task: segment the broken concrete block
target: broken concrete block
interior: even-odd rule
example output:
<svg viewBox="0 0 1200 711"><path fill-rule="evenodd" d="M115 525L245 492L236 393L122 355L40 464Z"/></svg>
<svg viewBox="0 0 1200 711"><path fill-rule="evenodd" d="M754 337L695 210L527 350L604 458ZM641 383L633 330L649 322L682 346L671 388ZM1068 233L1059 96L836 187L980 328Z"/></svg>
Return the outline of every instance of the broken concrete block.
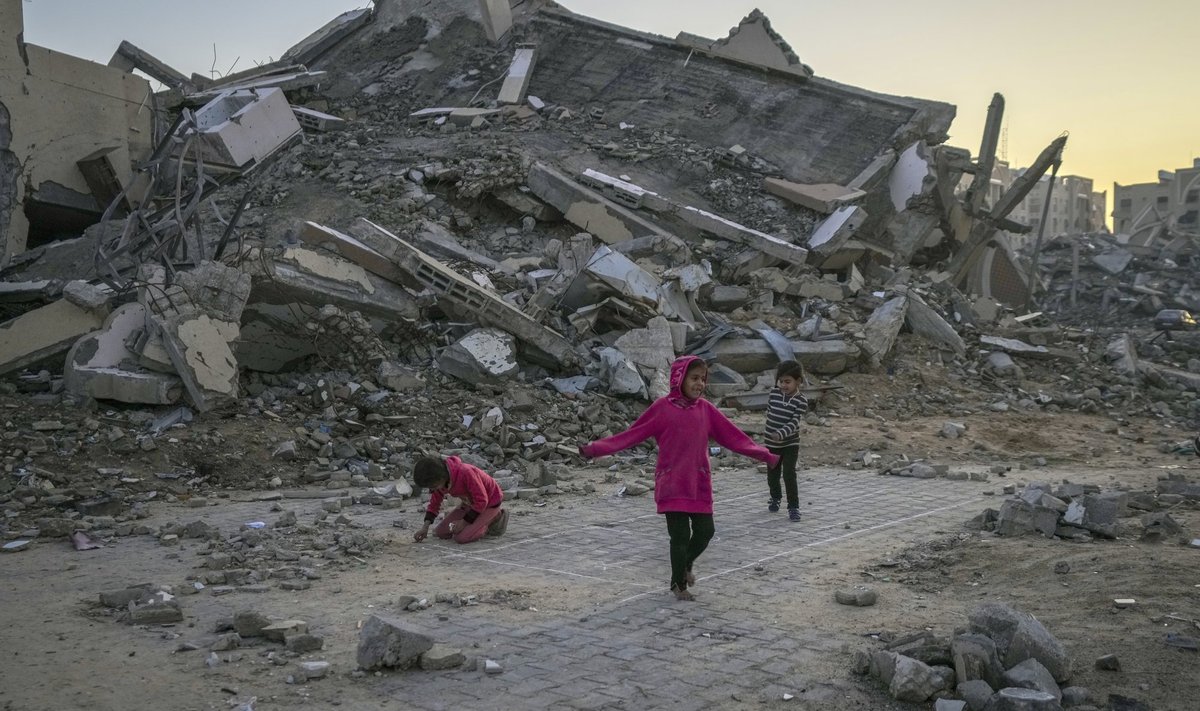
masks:
<svg viewBox="0 0 1200 711"><path fill-rule="evenodd" d="M801 62L790 46L771 26L769 19L760 10L755 9L740 22L725 38L714 40L683 32L679 33L675 41L681 46L729 61L747 65L757 68L784 72L805 80L813 75L812 69Z"/></svg>
<svg viewBox="0 0 1200 711"><path fill-rule="evenodd" d="M631 396L647 398L647 387L636 364L632 362L619 350L615 348L602 348L597 351L601 365L601 378L608 383L608 394L616 396Z"/></svg>
<svg viewBox="0 0 1200 711"><path fill-rule="evenodd" d="M833 278L817 278L806 274L798 280L789 290L802 297L810 299L816 298L831 302L838 302L843 300L847 295L845 286Z"/></svg>
<svg viewBox="0 0 1200 711"><path fill-rule="evenodd" d="M973 609L968 615L972 631L988 635L995 643L998 655L1005 666L1010 668L1028 659L1036 659L1050 672L1056 682L1066 681L1070 676L1070 657L1057 639L1052 636L1038 620L1028 614L1001 603L985 603Z"/></svg>
<svg viewBox="0 0 1200 711"><path fill-rule="evenodd" d="M1060 711L1061 705L1054 695L1040 691L1013 687L1002 689L992 696L985 708L987 711Z"/></svg>
<svg viewBox="0 0 1200 711"><path fill-rule="evenodd" d="M1134 255L1126 249L1116 248L1108 251L1093 255L1091 259L1094 264L1110 274L1115 276L1123 272L1133 260Z"/></svg>
<svg viewBox="0 0 1200 711"><path fill-rule="evenodd" d="M376 373L376 381L379 385L395 392L408 392L425 389L426 385L425 381L417 370L389 361L385 361L378 366Z"/></svg>
<svg viewBox="0 0 1200 711"><path fill-rule="evenodd" d="M995 644L986 634L964 634L954 637L951 648L957 678L960 683L975 680L983 680L993 689L999 686L1004 669L999 659Z"/></svg>
<svg viewBox="0 0 1200 711"><path fill-rule="evenodd" d="M524 102L526 92L532 77L536 56L536 48L531 45L519 45L516 51L498 95L498 104L519 104Z"/></svg>
<svg viewBox="0 0 1200 711"><path fill-rule="evenodd" d="M527 180L529 188L535 195L561 212L566 220L595 236L606 244L614 244L640 237L667 235L663 230L624 207L610 200L602 194L576 182L564 174L542 163L536 163L530 170Z"/></svg>
<svg viewBox="0 0 1200 711"><path fill-rule="evenodd" d="M878 597L876 591L869 587L864 585L856 585L854 587L835 591L835 601L840 604L849 606L864 607L873 606L877 601Z"/></svg>
<svg viewBox="0 0 1200 711"><path fill-rule="evenodd" d="M1140 518L1144 529L1141 540L1149 542L1162 540L1181 536L1184 532L1183 527L1166 511L1145 514Z"/></svg>
<svg viewBox="0 0 1200 711"><path fill-rule="evenodd" d="M865 191L830 183L810 184L800 184L777 178L765 178L764 188L770 193L794 203L818 212L829 214L849 203L855 202L866 195Z"/></svg>
<svg viewBox="0 0 1200 711"><path fill-rule="evenodd" d="M964 354L966 350L966 345L953 327L918 296L914 293L909 292L909 305L906 317L906 322L912 331L940 347L960 355Z"/></svg>
<svg viewBox="0 0 1200 711"><path fill-rule="evenodd" d="M843 372L859 360L861 353L857 346L840 340L818 341L801 341L791 340L791 344L797 360L802 363L808 372L820 374L837 374ZM778 357L771 345L760 339L741 339L725 338L713 345L712 351L718 361L740 373L758 373L775 367L778 363Z"/></svg>
<svg viewBox="0 0 1200 711"><path fill-rule="evenodd" d="M648 323L646 328L632 330L621 336L613 345L637 366L639 371L648 384L648 390L651 400L666 396L669 391L669 368L675 358L674 341L670 327L663 317L656 317Z"/></svg>
<svg viewBox="0 0 1200 711"><path fill-rule="evenodd" d="M396 619L380 615L373 615L364 622L360 631L357 653L357 665L364 671L385 668L405 669L412 666L418 662L420 656L433 648L433 641L426 635L406 628Z"/></svg>
<svg viewBox="0 0 1200 711"><path fill-rule="evenodd" d="M307 622L302 620L293 620L276 621L262 628L261 635L266 639L277 642L284 642L285 638L291 635L305 634L308 630Z"/></svg>
<svg viewBox="0 0 1200 711"><path fill-rule="evenodd" d="M513 337L499 329L474 329L454 344L442 351L436 360L439 370L467 382L478 384L496 384L515 377L518 371L518 364L516 360L516 345Z"/></svg>
<svg viewBox="0 0 1200 711"><path fill-rule="evenodd" d="M222 401L234 398L238 395L238 365L230 345L239 337L238 323L214 319L206 313L174 316L165 320L156 320L172 363L183 383L194 406L201 411L207 411Z"/></svg>
<svg viewBox="0 0 1200 711"><path fill-rule="evenodd" d="M1139 375L1140 372L1136 350L1132 338L1127 334L1123 334L1113 339L1106 347L1106 357L1116 371L1122 375L1133 377Z"/></svg>
<svg viewBox="0 0 1200 711"><path fill-rule="evenodd" d="M510 0L479 0L483 23L486 35L491 42L498 42L511 28L513 21Z"/></svg>
<svg viewBox="0 0 1200 711"><path fill-rule="evenodd" d="M183 391L182 383L175 375L141 371L135 366L137 358L128 348L136 333L145 329L145 309L140 303L130 303L120 307L107 318L102 329L80 338L68 353L64 370L64 388L73 395L131 403L158 404L173 404L181 398Z"/></svg>
<svg viewBox="0 0 1200 711"><path fill-rule="evenodd" d="M806 245L810 252L823 260L828 258L843 249L867 218L867 213L863 208L855 206L844 206L835 211L815 228Z"/></svg>
<svg viewBox="0 0 1200 711"><path fill-rule="evenodd" d="M83 309L92 311L102 316L107 316L113 295L112 290L105 286L97 286L84 281L75 280L67 283L63 288L62 294L63 298Z"/></svg>
<svg viewBox="0 0 1200 711"><path fill-rule="evenodd" d="M870 317L864 327L865 340L864 345L867 355L875 364L879 364L891 351L906 317L908 305L907 297L899 296L891 299L875 310Z"/></svg>
<svg viewBox="0 0 1200 711"><path fill-rule="evenodd" d="M947 679L932 667L918 660L897 654L895 668L889 685L889 692L896 700L914 702L924 702L939 692L948 688Z"/></svg>
<svg viewBox="0 0 1200 711"><path fill-rule="evenodd" d="M331 304L340 308L390 320L413 321L419 316L420 308L416 299L402 287L369 271L360 265L337 256L305 248L289 247L255 274L253 295L256 302L265 303L297 302L319 307Z"/></svg>
<svg viewBox="0 0 1200 711"><path fill-rule="evenodd" d="M562 302L567 309L574 310L589 304L595 304L608 294L615 292L624 300L650 307L657 311L660 303L660 281L623 254L602 244L588 260L585 267L573 281L562 298Z"/></svg>
<svg viewBox="0 0 1200 711"><path fill-rule="evenodd" d="M65 298L26 313L0 325L0 374L11 373L67 352L81 337L102 327L105 319L103 314L77 306Z"/></svg>
<svg viewBox="0 0 1200 711"><path fill-rule="evenodd" d="M1043 692L1053 695L1056 699L1061 701L1062 693L1059 686L1045 667L1035 659L1027 659L1004 672L1002 676L1002 686L1029 689Z"/></svg>
<svg viewBox="0 0 1200 711"><path fill-rule="evenodd" d="M743 306L750 301L753 295L748 288L740 286L715 285L707 291L703 298L708 307L715 311L723 313L728 313Z"/></svg>
<svg viewBox="0 0 1200 711"><path fill-rule="evenodd" d="M188 131L195 136L195 146L206 164L240 170L245 170L262 163L302 134L302 129L293 112L282 88L266 88L229 91L221 94L195 112L195 128Z"/></svg>
<svg viewBox="0 0 1200 711"><path fill-rule="evenodd" d="M437 670L454 669L463 665L466 660L465 655L458 649L435 643L429 650L420 655L419 662L420 668L424 670Z"/></svg>
<svg viewBox="0 0 1200 711"><path fill-rule="evenodd" d="M706 392L712 399L721 399L731 394L744 392L750 388L748 382L741 374L720 363L711 363L709 367L709 377Z"/></svg>
<svg viewBox="0 0 1200 711"><path fill-rule="evenodd" d="M995 530L997 534L1007 536L1019 536L1036 532L1053 539L1057 526L1059 514L1053 509L1046 508L1018 499L1005 501L1001 508Z"/></svg>
<svg viewBox="0 0 1200 711"><path fill-rule="evenodd" d="M957 695L965 701L969 711L984 711L986 705L991 696L995 693L993 687L985 681L976 679L971 681L959 682L956 688Z"/></svg>

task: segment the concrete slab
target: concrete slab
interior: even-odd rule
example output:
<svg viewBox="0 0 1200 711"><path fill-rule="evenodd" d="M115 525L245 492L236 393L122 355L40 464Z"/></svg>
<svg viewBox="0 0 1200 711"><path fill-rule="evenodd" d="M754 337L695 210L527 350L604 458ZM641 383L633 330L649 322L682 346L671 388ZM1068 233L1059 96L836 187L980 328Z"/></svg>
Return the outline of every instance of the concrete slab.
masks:
<svg viewBox="0 0 1200 711"><path fill-rule="evenodd" d="M342 41L370 22L373 15L371 6L344 12L286 51L278 61L303 65L310 65Z"/></svg>
<svg viewBox="0 0 1200 711"><path fill-rule="evenodd" d="M14 318L0 325L0 374L12 373L51 358L65 354L79 338L102 327L105 316L92 310L84 309L66 300L62 299Z"/></svg>
<svg viewBox="0 0 1200 711"><path fill-rule="evenodd" d="M846 206L839 208L817 226L806 244L808 248L817 258L826 259L843 249L866 219L867 213L863 208L855 206Z"/></svg>
<svg viewBox="0 0 1200 711"><path fill-rule="evenodd" d="M236 397L238 392L238 364L230 346L239 336L239 323L218 320L205 313L195 313L154 320L162 335L173 366L185 385L189 398L198 410L206 412L222 402Z"/></svg>
<svg viewBox="0 0 1200 711"><path fill-rule="evenodd" d="M628 209L615 203L599 193L574 181L564 174L542 163L534 163L527 179L528 186L535 195L561 212L566 220L597 237L606 244L613 244L640 237L667 235L666 231L633 213Z"/></svg>
<svg viewBox="0 0 1200 711"><path fill-rule="evenodd" d="M796 341L791 342L797 360L803 364L808 372L820 374L838 374L846 370L861 358L861 351L857 346L843 341ZM717 361L740 373L757 373L774 368L780 361L771 345L762 340L722 339L712 349Z"/></svg>
<svg viewBox="0 0 1200 711"><path fill-rule="evenodd" d="M830 183L808 184L797 183L778 178L765 178L763 187L771 194L812 210L828 214L849 203L855 202L866 195L865 191Z"/></svg>

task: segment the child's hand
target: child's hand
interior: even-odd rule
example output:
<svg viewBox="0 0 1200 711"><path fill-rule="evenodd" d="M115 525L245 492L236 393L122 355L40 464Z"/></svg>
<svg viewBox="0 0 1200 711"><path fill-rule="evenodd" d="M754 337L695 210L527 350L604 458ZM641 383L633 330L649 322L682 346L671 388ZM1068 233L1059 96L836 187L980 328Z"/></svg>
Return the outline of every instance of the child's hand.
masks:
<svg viewBox="0 0 1200 711"><path fill-rule="evenodd" d="M417 543L423 541L427 537L429 529L429 525L430 524L426 523L419 529L414 533L414 539Z"/></svg>

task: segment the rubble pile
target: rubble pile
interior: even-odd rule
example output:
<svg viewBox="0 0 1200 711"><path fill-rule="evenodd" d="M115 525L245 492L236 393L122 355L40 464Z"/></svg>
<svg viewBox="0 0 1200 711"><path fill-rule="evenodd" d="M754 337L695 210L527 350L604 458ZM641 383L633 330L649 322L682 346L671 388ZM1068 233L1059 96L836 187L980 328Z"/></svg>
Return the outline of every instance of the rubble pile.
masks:
<svg viewBox="0 0 1200 711"><path fill-rule="evenodd" d="M1046 537L1080 542L1136 536L1143 542L1177 542L1186 546L1190 540L1183 527L1171 515L1172 510L1195 508L1200 501L1200 485L1179 474L1167 474L1160 478L1155 492L1103 491L1098 486L1073 484L1066 480L1056 487L1044 482L1032 482L1017 492L1015 485L1005 486L1005 492L1012 495L999 510L987 509L972 521L971 526L1005 536L1040 534ZM1137 523L1121 521L1136 517Z"/></svg>
<svg viewBox="0 0 1200 711"><path fill-rule="evenodd" d="M895 700L915 703L936 702L931 708L979 711L1052 711L1063 708L1096 709L1088 688L1067 685L1072 676L1072 657L1058 640L1033 616L1002 603L980 604L969 613L969 627L947 637L928 631L896 637L880 636L885 648L873 652L861 651L855 652L854 671L861 675L868 675L883 685Z"/></svg>

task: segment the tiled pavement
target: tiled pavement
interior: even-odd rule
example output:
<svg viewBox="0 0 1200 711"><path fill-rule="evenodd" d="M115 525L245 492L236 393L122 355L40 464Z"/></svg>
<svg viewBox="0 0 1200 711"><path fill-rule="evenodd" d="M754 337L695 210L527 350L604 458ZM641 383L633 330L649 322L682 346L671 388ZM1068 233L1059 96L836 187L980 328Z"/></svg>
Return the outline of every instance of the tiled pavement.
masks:
<svg viewBox="0 0 1200 711"><path fill-rule="evenodd" d="M417 565L472 566L480 571L517 570L542 584L589 583L588 590L606 589L603 599L592 598L593 612L517 625L496 624L485 605L462 608L432 631L439 640L479 641L466 652L494 659L504 666L503 674L488 678L473 670L383 676L378 682L380 693L396 701L398 708L433 709L715 709L758 705L804 686L807 700L820 708L863 708L838 703L846 689L802 676L807 661L839 651L843 644L818 631L773 618L771 601L806 590L805 570L852 540L891 545L919 539L938 530L954 530L984 507L981 492L988 484L878 476L872 473L807 470L801 476L802 523L789 523L785 513L767 514L761 477L718 473L715 477L717 535L697 565L699 601L676 603L666 589L668 570L665 526L650 497L597 499L582 509L539 512L536 531L522 526L528 517L512 517L506 536L465 546L438 541L413 551ZM745 487L748 479L758 484L752 492Z"/></svg>

